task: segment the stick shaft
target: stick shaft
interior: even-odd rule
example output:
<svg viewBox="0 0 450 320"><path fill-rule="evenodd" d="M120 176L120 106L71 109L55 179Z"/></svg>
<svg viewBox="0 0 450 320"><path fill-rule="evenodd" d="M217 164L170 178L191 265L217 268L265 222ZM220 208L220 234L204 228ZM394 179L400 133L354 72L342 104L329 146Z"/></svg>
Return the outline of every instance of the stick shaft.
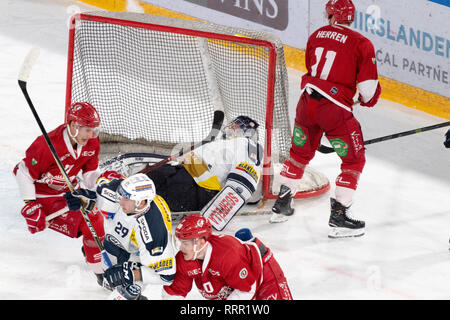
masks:
<svg viewBox="0 0 450 320"><path fill-rule="evenodd" d="M189 152L201 146L214 140L219 132L222 125L224 119L224 115L223 111L215 111L213 121L212 128L208 136L201 142L190 147ZM148 166L140 171L139 173L143 173L145 174L160 167L169 162L177 158L182 156L188 152L181 150L177 155L173 155L166 158L152 165Z"/></svg>
<svg viewBox="0 0 450 320"><path fill-rule="evenodd" d="M433 125L415 129L402 132L394 134L384 136L364 141L364 145L367 145L380 142L398 138L414 134L423 132L440 128L448 126L450 126L450 121L446 121L448 122L445 122ZM321 145L318 149L318 151L325 154L334 152L334 148Z"/></svg>
<svg viewBox="0 0 450 320"><path fill-rule="evenodd" d="M32 67L37 57L31 51L25 60L23 65L19 74L19 78L18 82L20 87L32 113L42 133L45 140L56 163L60 171L63 176L68 187L71 192L73 192L74 188L67 173L64 168L60 159L58 155L36 110L28 93L27 88L27 80ZM106 264L111 268L112 264L92 224L88 215L85 211L83 207L81 207L80 211L93 237L105 260ZM26 71L24 74L24 69ZM32 58L33 60L29 59Z"/></svg>

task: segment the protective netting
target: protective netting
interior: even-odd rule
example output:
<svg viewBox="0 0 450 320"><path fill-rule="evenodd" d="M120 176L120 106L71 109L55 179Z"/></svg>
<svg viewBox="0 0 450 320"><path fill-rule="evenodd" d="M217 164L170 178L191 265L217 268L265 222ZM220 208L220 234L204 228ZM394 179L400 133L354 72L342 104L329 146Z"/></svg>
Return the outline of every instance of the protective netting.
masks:
<svg viewBox="0 0 450 320"><path fill-rule="evenodd" d="M92 12L74 16L69 41L68 80L66 108L73 102L88 101L98 109L101 119L101 150L109 157L128 152L150 152L168 155L204 139L211 132L214 110L223 110L225 115L225 124L240 115L250 116L259 123L259 143L265 147L265 171L263 179L264 190L269 190L267 179L272 180L273 163L283 162L289 155L291 132L288 111L288 81L282 42L271 34L218 25L212 23L169 18L138 13Z"/></svg>
<svg viewBox="0 0 450 320"><path fill-rule="evenodd" d="M196 21L182 20L136 13L94 12L75 17L73 41L73 62L68 103L78 101L89 101L98 109L101 119L102 143L124 141L131 143L164 145L170 149L173 144L200 141L210 133L214 110L219 109L225 111L225 123L239 115L248 115L260 123L259 135L260 143L265 144L265 121L273 122L272 147L272 156L283 159L288 155L291 133L288 116L288 85L283 49L279 40L272 35ZM239 42L237 41L249 38L270 41L276 49L276 66L270 75L269 59L270 47ZM268 90L274 90L274 106L270 105ZM230 40L223 39L223 35L239 36Z"/></svg>

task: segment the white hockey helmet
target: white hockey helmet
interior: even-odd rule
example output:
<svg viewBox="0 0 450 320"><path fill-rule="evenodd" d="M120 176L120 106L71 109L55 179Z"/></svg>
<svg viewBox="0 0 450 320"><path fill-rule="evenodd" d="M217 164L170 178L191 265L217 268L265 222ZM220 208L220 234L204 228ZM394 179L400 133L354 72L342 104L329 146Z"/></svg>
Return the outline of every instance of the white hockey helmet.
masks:
<svg viewBox="0 0 450 320"><path fill-rule="evenodd" d="M154 183L146 174L139 173L124 179L120 184L118 190L119 195L126 199L134 200L135 202L136 213L142 213L147 211L152 201L156 194L156 189ZM137 208L141 205L142 201L147 201L147 205L140 209Z"/></svg>

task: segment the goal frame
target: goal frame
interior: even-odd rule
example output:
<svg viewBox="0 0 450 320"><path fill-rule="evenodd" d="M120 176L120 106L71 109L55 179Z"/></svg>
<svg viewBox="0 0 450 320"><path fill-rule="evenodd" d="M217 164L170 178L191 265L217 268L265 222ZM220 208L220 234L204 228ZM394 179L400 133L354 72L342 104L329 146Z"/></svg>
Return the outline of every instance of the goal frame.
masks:
<svg viewBox="0 0 450 320"><path fill-rule="evenodd" d="M218 40L223 40L245 44L266 47L268 51L268 68L267 91L265 123L265 138L263 167L262 178L262 196L266 199L276 199L277 195L272 192L271 187L271 176L273 171L272 162L272 135L273 129L274 107L275 75L276 71L277 55L275 44L269 41L233 35L229 35L164 25L138 21L126 20L116 18L93 15L86 13L79 13L71 17L69 33L67 73L67 79L65 105L66 111L71 103L75 40L75 33L77 20L84 20L102 23L113 24L128 27L148 29L164 32L195 36ZM294 198L298 199L316 196L326 192L331 188L328 185L318 190L297 192Z"/></svg>

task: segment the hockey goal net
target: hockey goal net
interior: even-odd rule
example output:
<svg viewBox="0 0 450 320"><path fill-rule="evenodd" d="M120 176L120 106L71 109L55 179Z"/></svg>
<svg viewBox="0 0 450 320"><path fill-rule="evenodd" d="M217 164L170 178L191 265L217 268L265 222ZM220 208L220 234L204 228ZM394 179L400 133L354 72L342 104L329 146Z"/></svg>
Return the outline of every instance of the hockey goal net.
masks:
<svg viewBox="0 0 450 320"><path fill-rule="evenodd" d="M283 47L279 39L269 34L197 21L176 19L139 13L91 12L76 15L72 17L69 41L66 108L74 101L88 101L98 109L102 120L100 134L102 154L105 159L128 152L147 152L171 156L175 147L188 146L205 138L211 130L214 110L223 110L225 117L224 124L240 115L250 116L259 123L259 142L264 148L264 169L261 188L265 199L275 198L279 187L274 180L289 152L292 131L288 114L288 77L285 64ZM303 183L295 198L315 196L329 190L328 178L309 168Z"/></svg>

